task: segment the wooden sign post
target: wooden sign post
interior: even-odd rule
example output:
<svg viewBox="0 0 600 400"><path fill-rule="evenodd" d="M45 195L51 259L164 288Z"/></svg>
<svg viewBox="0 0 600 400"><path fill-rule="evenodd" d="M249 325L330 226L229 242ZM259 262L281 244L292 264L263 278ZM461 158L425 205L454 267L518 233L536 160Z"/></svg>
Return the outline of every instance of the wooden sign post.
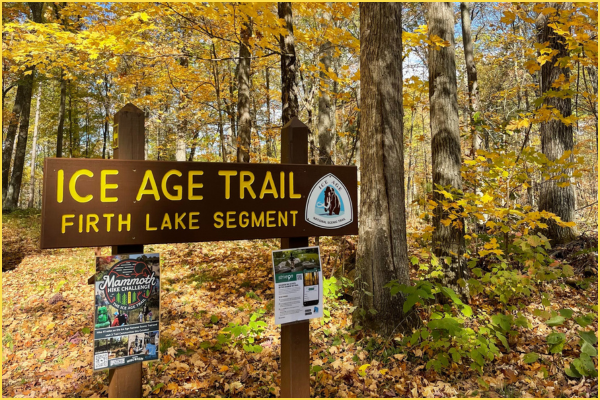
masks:
<svg viewBox="0 0 600 400"><path fill-rule="evenodd" d="M144 160L145 130L145 117L143 111L129 103L114 115L114 138L113 142L115 159L136 160ZM142 398L142 363L135 363L129 365L117 368L111 368L109 371L109 392L108 394L110 398ZM144 245L130 245L112 246L112 254L142 254L144 251Z"/></svg>
<svg viewBox="0 0 600 400"><path fill-rule="evenodd" d="M281 379L280 396L287 398L310 398L310 356L309 347L310 341L309 320L281 325ZM298 164L308 164L308 127L295 117L282 128L281 139L281 163ZM281 238L281 249L308 247L308 237L294 237L292 238Z"/></svg>

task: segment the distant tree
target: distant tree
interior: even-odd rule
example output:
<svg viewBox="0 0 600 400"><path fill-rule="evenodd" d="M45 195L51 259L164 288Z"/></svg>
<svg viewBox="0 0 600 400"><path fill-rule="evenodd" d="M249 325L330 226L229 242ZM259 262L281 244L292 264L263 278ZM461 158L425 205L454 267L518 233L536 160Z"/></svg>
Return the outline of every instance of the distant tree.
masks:
<svg viewBox="0 0 600 400"><path fill-rule="evenodd" d="M238 120L239 128L237 150L237 162L250 162L251 131L252 119L250 113L250 76L251 56L249 39L252 37L252 28L250 20L244 20L240 33L239 52L238 77Z"/></svg>
<svg viewBox="0 0 600 400"><path fill-rule="evenodd" d="M280 35L281 67L281 82L282 104L282 125L284 125L294 117L298 115L299 108L296 77L297 73L297 60L295 47L293 18L291 2L278 2L278 14L279 18L284 19L286 23L285 27L287 31L287 35ZM267 79L268 77L268 69L267 71Z"/></svg>

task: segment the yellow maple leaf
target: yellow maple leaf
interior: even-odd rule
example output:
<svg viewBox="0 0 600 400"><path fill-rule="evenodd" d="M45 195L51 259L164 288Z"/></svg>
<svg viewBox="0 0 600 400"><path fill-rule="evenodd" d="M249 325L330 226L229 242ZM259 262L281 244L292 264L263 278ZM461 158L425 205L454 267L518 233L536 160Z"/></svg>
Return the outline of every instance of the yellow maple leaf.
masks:
<svg viewBox="0 0 600 400"><path fill-rule="evenodd" d="M481 201L485 204L493 200L494 198L488 194L487 193L481 197Z"/></svg>

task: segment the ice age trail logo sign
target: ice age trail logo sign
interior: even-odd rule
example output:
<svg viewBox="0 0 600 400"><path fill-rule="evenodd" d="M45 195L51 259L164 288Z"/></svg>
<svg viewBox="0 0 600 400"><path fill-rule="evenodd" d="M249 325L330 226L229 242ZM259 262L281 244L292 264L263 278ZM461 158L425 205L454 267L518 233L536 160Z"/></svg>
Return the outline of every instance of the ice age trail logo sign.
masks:
<svg viewBox="0 0 600 400"><path fill-rule="evenodd" d="M342 227L352 223L353 219L353 209L349 193L343 183L334 174L327 174L320 179L312 188L309 194L305 214L305 220L309 223L318 227L329 229L334 229Z"/></svg>
<svg viewBox="0 0 600 400"><path fill-rule="evenodd" d="M115 264L99 285L99 289L103 291L109 303L118 310L131 310L139 307L147 301L151 294L157 278L154 273L150 269L147 264L138 260L128 259Z"/></svg>

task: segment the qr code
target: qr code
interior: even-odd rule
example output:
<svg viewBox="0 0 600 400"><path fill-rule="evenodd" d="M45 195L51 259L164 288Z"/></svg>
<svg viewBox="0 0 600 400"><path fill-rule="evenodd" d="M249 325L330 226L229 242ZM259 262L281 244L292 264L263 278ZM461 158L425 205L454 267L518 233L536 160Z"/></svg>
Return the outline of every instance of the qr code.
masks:
<svg viewBox="0 0 600 400"><path fill-rule="evenodd" d="M297 276L297 280L299 281L303 279L303 275L302 274L298 274Z"/></svg>
<svg viewBox="0 0 600 400"><path fill-rule="evenodd" d="M100 354L96 354L95 357L95 368L98 369L104 368L108 367L108 353L104 353Z"/></svg>

